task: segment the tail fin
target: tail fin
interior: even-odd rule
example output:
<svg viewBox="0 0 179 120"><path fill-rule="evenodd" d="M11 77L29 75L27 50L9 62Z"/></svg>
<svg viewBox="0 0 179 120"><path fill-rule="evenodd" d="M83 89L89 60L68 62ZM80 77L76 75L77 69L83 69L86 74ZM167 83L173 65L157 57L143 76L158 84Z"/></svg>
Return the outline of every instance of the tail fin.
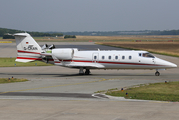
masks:
<svg viewBox="0 0 179 120"><path fill-rule="evenodd" d="M41 48L36 41L32 38L30 34L26 33L17 33L15 34L14 34L16 42L17 50L17 56L18 54L16 61L21 62L28 62L37 60L41 60L40 56L41 58L40 52L41 54L42 50Z"/></svg>

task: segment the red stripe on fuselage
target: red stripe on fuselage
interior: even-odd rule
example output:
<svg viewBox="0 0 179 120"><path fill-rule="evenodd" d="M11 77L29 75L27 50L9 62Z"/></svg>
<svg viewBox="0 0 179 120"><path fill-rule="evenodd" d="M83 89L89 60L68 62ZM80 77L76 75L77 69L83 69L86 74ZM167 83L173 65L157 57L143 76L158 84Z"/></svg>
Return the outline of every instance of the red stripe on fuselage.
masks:
<svg viewBox="0 0 179 120"><path fill-rule="evenodd" d="M132 63L118 62L107 62L103 61L105 62L102 61L97 62L99 63L112 64L120 64L133 65L144 65L157 66L164 66L162 65L150 64L136 63Z"/></svg>
<svg viewBox="0 0 179 120"><path fill-rule="evenodd" d="M38 60L42 61L42 58L35 58L23 57L17 57L17 59L23 59L34 60ZM53 59L49 59L48 61L55 61Z"/></svg>
<svg viewBox="0 0 179 120"><path fill-rule="evenodd" d="M164 65L151 64L137 63L131 63L119 62L115 62L101 61L96 61L96 63L110 64L116 64L131 65L140 65L155 66L166 66ZM78 62L91 63L95 63L94 61L90 61L80 60L59 60L59 62L56 61L55 63L68 62ZM37 60L42 60L42 58L33 58L21 57L17 57L17 59L22 59ZM23 53L39 54L40 54L42 53L32 52L26 51L18 50L18 52ZM52 60L50 59L50 61L54 61Z"/></svg>
<svg viewBox="0 0 179 120"><path fill-rule="evenodd" d="M17 52L22 53L26 53L37 54L41 54L36 52L31 52L27 51L17 50Z"/></svg>
<svg viewBox="0 0 179 120"><path fill-rule="evenodd" d="M119 62L115 62L101 61L97 61L96 63L100 63L107 64L117 64L130 65L141 65L154 66L165 66L163 65L151 64L137 63L133 63ZM95 62L94 61L90 61L78 60L62 60L64 61L60 60L58 61L60 62L56 62L54 63L68 62L78 62L91 63L95 63Z"/></svg>

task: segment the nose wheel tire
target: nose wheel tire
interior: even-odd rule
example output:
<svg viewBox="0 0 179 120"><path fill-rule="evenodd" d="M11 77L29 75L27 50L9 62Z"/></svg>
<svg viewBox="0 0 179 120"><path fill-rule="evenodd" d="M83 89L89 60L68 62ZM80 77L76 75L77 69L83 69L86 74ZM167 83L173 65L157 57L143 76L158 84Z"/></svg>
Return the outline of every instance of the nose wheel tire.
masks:
<svg viewBox="0 0 179 120"><path fill-rule="evenodd" d="M156 70L155 76L160 76L160 73L157 71Z"/></svg>

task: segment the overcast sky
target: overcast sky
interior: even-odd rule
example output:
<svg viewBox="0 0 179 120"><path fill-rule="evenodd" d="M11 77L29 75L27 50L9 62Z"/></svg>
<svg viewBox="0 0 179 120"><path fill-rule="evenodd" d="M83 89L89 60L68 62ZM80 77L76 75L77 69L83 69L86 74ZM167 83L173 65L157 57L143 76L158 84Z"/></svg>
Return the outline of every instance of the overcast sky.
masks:
<svg viewBox="0 0 179 120"><path fill-rule="evenodd" d="M48 31L67 32L76 31L114 31L137 30L168 30L179 29L179 0L0 0L0 27L5 28L15 29L27 31L39 31L43 32Z"/></svg>

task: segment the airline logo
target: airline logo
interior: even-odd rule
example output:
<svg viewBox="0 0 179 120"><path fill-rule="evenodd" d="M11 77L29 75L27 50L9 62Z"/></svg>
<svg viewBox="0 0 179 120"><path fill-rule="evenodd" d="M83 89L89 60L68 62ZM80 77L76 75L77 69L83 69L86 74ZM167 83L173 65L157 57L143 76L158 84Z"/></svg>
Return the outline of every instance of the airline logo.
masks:
<svg viewBox="0 0 179 120"><path fill-rule="evenodd" d="M29 45L28 47L24 47L24 50L38 50L38 48L37 47L33 47L33 45Z"/></svg>

